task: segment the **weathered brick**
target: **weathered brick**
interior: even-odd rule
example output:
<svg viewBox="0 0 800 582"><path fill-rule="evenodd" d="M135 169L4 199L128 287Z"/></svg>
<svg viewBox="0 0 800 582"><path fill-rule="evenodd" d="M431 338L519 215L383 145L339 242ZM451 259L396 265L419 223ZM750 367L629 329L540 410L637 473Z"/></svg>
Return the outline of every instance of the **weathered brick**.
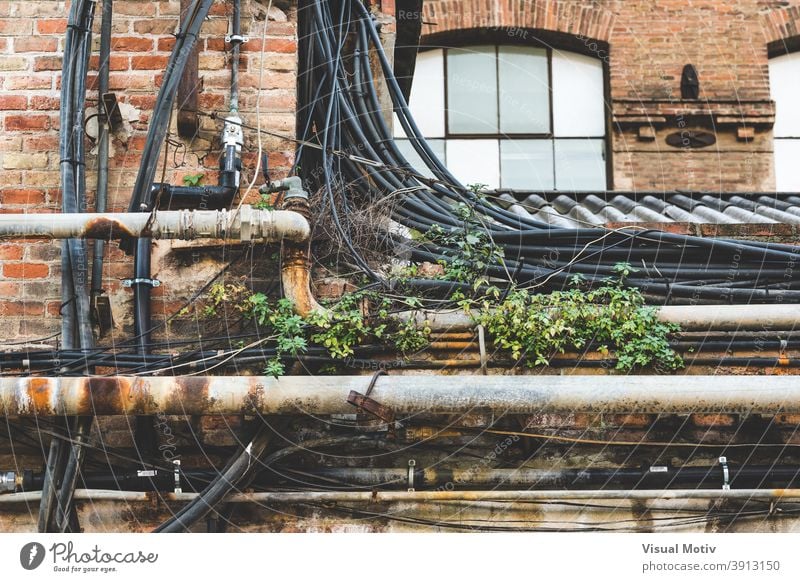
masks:
<svg viewBox="0 0 800 582"><path fill-rule="evenodd" d="M19 131L46 130L50 128L50 117L43 115L7 115L5 119L5 129L8 131Z"/></svg>
<svg viewBox="0 0 800 582"><path fill-rule="evenodd" d="M3 155L3 168L11 170L16 169L26 170L46 168L49 162L47 154L43 153L32 154L24 153L7 153Z"/></svg>
<svg viewBox="0 0 800 582"><path fill-rule="evenodd" d="M5 263L3 266L3 276L13 279L39 279L47 277L50 271L49 265L41 263Z"/></svg>

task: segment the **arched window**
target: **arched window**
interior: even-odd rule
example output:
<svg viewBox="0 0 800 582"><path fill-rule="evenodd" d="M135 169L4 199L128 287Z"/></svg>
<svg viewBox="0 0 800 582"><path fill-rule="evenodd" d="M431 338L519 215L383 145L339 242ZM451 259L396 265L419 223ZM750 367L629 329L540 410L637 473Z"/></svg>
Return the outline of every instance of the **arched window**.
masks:
<svg viewBox="0 0 800 582"><path fill-rule="evenodd" d="M419 53L411 91L410 108L422 132L453 174L465 184L485 184L492 188L528 190L606 190L606 117L604 103L604 73L601 60L579 54L522 45L480 45L457 48L439 48ZM419 162L399 123L394 123L399 145L412 163Z"/></svg>
<svg viewBox="0 0 800 582"><path fill-rule="evenodd" d="M796 169L800 158L800 101L800 51L771 58L769 64L771 95L776 104L776 121L773 129L774 141L774 156L777 192L800 192L800 172Z"/></svg>

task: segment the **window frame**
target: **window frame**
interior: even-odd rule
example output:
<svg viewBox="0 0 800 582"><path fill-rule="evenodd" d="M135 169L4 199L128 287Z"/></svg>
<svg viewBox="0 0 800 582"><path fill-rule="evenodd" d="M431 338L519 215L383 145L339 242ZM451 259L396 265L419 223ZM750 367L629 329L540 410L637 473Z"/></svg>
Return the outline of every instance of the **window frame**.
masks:
<svg viewBox="0 0 800 582"><path fill-rule="evenodd" d="M548 47L533 46L529 48L544 49L547 61L548 89L548 120L550 133L507 133L501 132L500 66L499 51L502 44L490 43L494 49L495 61L496 86L495 90L497 110L497 133L476 134L472 133L451 133L450 128L449 103L448 52L453 49L457 50L477 46L488 46L484 44L467 44L462 47L436 47L442 51L444 87L444 139L500 139L511 137L515 139L556 139L553 133L554 124L552 69L552 49ZM421 52L428 52L431 48ZM579 139L592 139L590 138L575 138Z"/></svg>
<svg viewBox="0 0 800 582"><path fill-rule="evenodd" d="M552 171L553 175L553 191L568 192L573 190L556 190L558 178L555 150L557 141L600 141L603 147L605 190L613 191L613 159L612 114L610 102L609 63L609 49L607 43L597 43L604 57L598 57L599 51L590 51L588 41L560 33L552 35L555 42L547 42L548 33L529 29L519 29L515 35L497 34L498 31L475 29L454 31L433 35L419 46L418 54L438 49L442 51L442 71L444 98L444 136L429 139L442 140L447 148L448 140L496 140L498 144L498 190L515 190L502 187L502 152L501 141L532 140L550 141L553 149ZM523 46L535 49L544 49L547 62L548 85L549 133L509 133L500 131L500 102L499 51L502 46ZM449 111L448 50L489 45L494 48L496 72L497 132L481 134L469 133L451 133ZM603 89L604 133L600 136L589 135L556 137L555 132L555 118L553 76L553 58L554 50L591 57L601 65Z"/></svg>
<svg viewBox="0 0 800 582"><path fill-rule="evenodd" d="M774 100L772 94L773 79L770 65L772 60L782 57L793 55L800 61L800 35L786 40L770 44L768 47L768 55L767 74L770 90L770 98ZM797 135L781 136L775 135L774 126L772 127L772 136L774 145L772 155L772 168L775 179L775 191L777 195L786 194L796 194L798 190L793 188L789 189L782 188L778 183L778 164L777 143L794 143L800 145L800 129L797 130ZM777 121L777 102L776 100L776 123Z"/></svg>

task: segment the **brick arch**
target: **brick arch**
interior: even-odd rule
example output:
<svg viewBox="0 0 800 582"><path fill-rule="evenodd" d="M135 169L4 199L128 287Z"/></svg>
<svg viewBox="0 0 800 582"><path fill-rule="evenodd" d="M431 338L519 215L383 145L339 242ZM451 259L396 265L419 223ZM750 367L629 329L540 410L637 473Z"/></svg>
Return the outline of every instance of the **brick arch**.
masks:
<svg viewBox="0 0 800 582"><path fill-rule="evenodd" d="M422 31L423 37L468 29L505 28L533 29L554 32L608 43L611 34L614 18L611 12L595 6L557 0L425 0L423 7L423 17L425 24Z"/></svg>
<svg viewBox="0 0 800 582"><path fill-rule="evenodd" d="M771 55L779 54L788 50L797 50L800 45L800 6L792 6L774 9L761 14L762 27L767 45Z"/></svg>

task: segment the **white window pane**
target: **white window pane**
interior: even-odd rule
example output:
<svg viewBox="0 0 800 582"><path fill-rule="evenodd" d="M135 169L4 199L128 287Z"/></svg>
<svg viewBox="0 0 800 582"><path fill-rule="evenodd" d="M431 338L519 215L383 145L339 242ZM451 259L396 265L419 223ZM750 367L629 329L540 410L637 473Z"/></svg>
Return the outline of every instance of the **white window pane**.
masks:
<svg viewBox="0 0 800 582"><path fill-rule="evenodd" d="M409 107L412 115L420 130L425 137L434 138L444 137L445 133L444 113L445 109L444 90L444 65L442 48L418 53L409 101ZM395 137L406 137L403 129L395 115L394 133Z"/></svg>
<svg viewBox="0 0 800 582"><path fill-rule="evenodd" d="M451 134L494 134L498 133L497 112L497 67L495 46L477 46L463 49L449 49L447 55L448 129Z"/></svg>
<svg viewBox="0 0 800 582"><path fill-rule="evenodd" d="M774 149L776 180L777 191L782 192L800 192L800 158L800 139L775 139Z"/></svg>
<svg viewBox="0 0 800 582"><path fill-rule="evenodd" d="M412 167L421 174L430 178L434 178L434 174L430 170L423 162L421 157L417 153L409 139L396 139L395 142L398 148ZM433 151L444 164L445 162L445 142L441 139L426 140Z"/></svg>
<svg viewBox="0 0 800 582"><path fill-rule="evenodd" d="M772 99L776 102L776 120L773 131L775 137L800 137L800 109L797 105L800 100L800 52L797 52L771 59L769 63L771 94Z"/></svg>
<svg viewBox="0 0 800 582"><path fill-rule="evenodd" d="M555 158L556 190L606 190L606 164L604 158L604 140L591 140L574 139L570 140L555 140Z"/></svg>
<svg viewBox="0 0 800 582"><path fill-rule="evenodd" d="M491 188L497 188L499 184L499 163L498 140L450 140L446 142L447 167L460 182L465 185L478 184L485 184Z"/></svg>
<svg viewBox="0 0 800 582"><path fill-rule="evenodd" d="M501 184L503 188L526 190L553 190L555 185L553 171L553 140L503 140L500 145L501 151Z"/></svg>
<svg viewBox="0 0 800 582"><path fill-rule="evenodd" d="M549 87L547 50L520 46L503 46L499 48L498 60L500 112L500 131L507 134L522 133L539 134L550 133Z"/></svg>
<svg viewBox="0 0 800 582"><path fill-rule="evenodd" d="M553 113L554 137L601 137L605 135L605 116L603 70L601 61L584 55L554 51L552 57Z"/></svg>

